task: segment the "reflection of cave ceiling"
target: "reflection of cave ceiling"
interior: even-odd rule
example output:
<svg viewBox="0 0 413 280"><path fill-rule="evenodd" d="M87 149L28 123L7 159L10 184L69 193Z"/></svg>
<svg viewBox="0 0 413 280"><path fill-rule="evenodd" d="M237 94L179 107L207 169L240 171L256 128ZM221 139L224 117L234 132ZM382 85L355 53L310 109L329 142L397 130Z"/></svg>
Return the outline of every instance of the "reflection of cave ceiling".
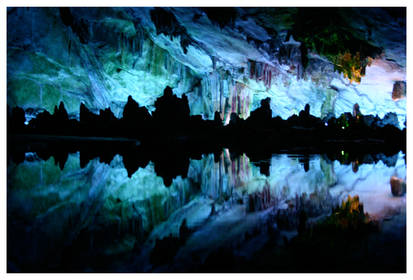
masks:
<svg viewBox="0 0 413 280"><path fill-rule="evenodd" d="M8 36L7 71L8 105L28 108L28 114L45 109L51 111L62 100L72 116L78 116L81 101L93 111L109 107L119 116L129 95L152 111L156 99L168 84L178 96L186 93L192 114L202 114L204 118L213 118L214 111L219 111L225 120L233 111L245 118L260 104L261 99L271 97L272 114L286 118L302 109L306 103L310 103L312 115L324 117L331 113L337 115L352 111L353 104L358 103L362 114L384 115L394 111L403 127L406 114L406 44L405 9L357 8L332 9L258 8L156 8L7 8Z"/></svg>
<svg viewBox="0 0 413 280"><path fill-rule="evenodd" d="M215 161L213 154L205 155L200 160L190 160L187 178L176 177L170 187L165 188L161 177L157 176L154 164L150 163L144 168L140 168L129 178L120 155L115 156L110 165L102 163L97 159L91 160L84 168L80 168L80 154L70 154L62 171L55 163L55 159L41 160L32 154L22 163L18 165L11 163L8 169L8 182L12 187L8 191L8 213L12 232L20 233L22 224L28 229L19 235L12 253L19 263L32 263L35 256L37 260L48 260L54 258L51 262L42 262L52 266L61 261L62 250L84 238L86 232L94 237L92 242L81 243L82 255L114 257L119 261L124 253L129 253L127 259L135 271L143 271L154 266L146 264L156 239L162 239L170 235L178 236L184 219L192 232L188 241L181 246L175 265L191 263L194 255L205 255L225 243L243 242L236 250L254 250L268 243L255 241L252 247L243 237L257 227L266 229L269 221L273 221L272 215L292 205L290 220L301 204L306 205L310 218L322 217L331 210L332 205L348 196L358 195L370 217L392 221L391 233L398 231L397 216L405 210L406 198L392 196L389 181L393 175L406 180L406 168L402 152L374 163L362 164L355 173L353 167L315 155L309 161L309 170L305 171L298 158L285 155L272 155L268 176L261 174L258 167L245 155L233 158L226 148ZM93 268L90 263L84 262L81 267ZM256 205L257 211L247 210L250 205ZM277 222L277 230L283 231L283 225ZM143 244L141 250L136 250L136 244ZM289 230L290 234L295 235L294 231Z"/></svg>

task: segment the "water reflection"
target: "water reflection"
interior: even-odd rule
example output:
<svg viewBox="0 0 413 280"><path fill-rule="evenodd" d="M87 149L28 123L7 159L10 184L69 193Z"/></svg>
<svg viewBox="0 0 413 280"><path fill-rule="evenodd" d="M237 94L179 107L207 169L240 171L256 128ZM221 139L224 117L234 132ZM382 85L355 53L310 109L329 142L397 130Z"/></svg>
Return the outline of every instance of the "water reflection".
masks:
<svg viewBox="0 0 413 280"><path fill-rule="evenodd" d="M195 271L213 259L215 255L230 250L232 255L248 260L269 246L279 247L299 233L301 227L310 225L331 214L331 210L348 196L358 195L365 211L376 221L391 221L398 226L382 226L386 231L396 231L396 236L402 235L405 228L405 216L406 168L402 153L366 164L353 161L344 164L319 155L307 155L277 154L268 159L253 162L244 154L233 156L227 148L217 155L205 154L199 159L190 159L186 176L178 176L171 181L169 187L165 187L164 180L156 174L156 166L151 162L128 176L122 156L116 155L109 164L94 159L81 165L79 153L69 154L63 168L57 165L53 157L43 161L34 153L26 153L25 160L18 164L10 162L8 168L8 266L10 271Z"/></svg>

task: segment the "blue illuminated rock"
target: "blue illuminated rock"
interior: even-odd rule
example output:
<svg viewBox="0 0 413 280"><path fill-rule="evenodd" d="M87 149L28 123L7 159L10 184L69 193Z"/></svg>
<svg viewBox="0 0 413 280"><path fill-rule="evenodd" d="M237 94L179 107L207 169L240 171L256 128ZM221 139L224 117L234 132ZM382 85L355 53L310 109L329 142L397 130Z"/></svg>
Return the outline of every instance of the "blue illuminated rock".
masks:
<svg viewBox="0 0 413 280"><path fill-rule="evenodd" d="M79 154L70 154L63 168L59 168L53 158L41 160L33 153L27 154L24 162L17 164L11 162L8 167L8 229L14 234L7 236L11 249L9 257L20 269L35 270L31 265L39 265L43 269L75 269L86 270L89 266L98 271L102 269L96 256L104 256L115 262L104 270L116 269L120 262L126 261L133 271L152 271L158 268L150 264L150 255L169 243L173 252L166 261L178 271L190 264L196 265L214 251L223 247L234 246L236 254L250 256L265 245L270 235L276 233L294 236L299 225L300 213L304 210L309 221L315 221L331 213L331 207L348 197L357 195L370 217L380 220L405 210L406 168L402 153L394 154L395 166L387 166L381 161L360 165L357 172L353 172L351 164L346 165L336 161L330 161L321 156L313 156L308 159L309 170L305 171L299 158L285 154L271 156L268 175L262 174L257 166L245 155L233 158L225 148L215 161L213 154L204 155L199 159L190 161L187 178L177 177L172 180L171 186L167 187L156 173L153 162L139 169L129 177L120 156L116 155L108 165L94 158L81 168ZM160 264L163 257L158 255L161 259L153 258L153 264ZM269 225L274 228L267 233L265 229Z"/></svg>
<svg viewBox="0 0 413 280"><path fill-rule="evenodd" d="M405 17L395 18L383 9L352 9L342 12L348 19L351 35L364 44L371 44L382 49L382 56L372 57L361 76L361 83L351 82L341 73L337 72L333 61L323 53L318 53L310 46L303 44L294 33L295 9L284 9L234 8L220 12L206 9L188 8L8 8L8 88L7 101L10 106L19 106L27 110L31 107L31 113L46 110L52 113L55 106L63 101L70 117L78 119L81 102L94 113L110 107L116 117L120 117L129 96L153 112L155 100L161 96L165 87L170 86L178 97L187 95L191 114L200 114L205 119L213 119L215 112L219 112L225 124L229 124L231 113L235 113L245 120L253 110L258 109L261 100L269 97L273 116L281 116L284 120L303 109L305 104L310 104L311 116L324 117L330 113L338 116L345 112L352 112L353 104L358 103L362 115L377 115L382 118L391 111L397 115L400 127L404 127L406 112L406 100L402 87L406 85L398 83L395 96L393 88L394 81L406 81L405 28Z"/></svg>

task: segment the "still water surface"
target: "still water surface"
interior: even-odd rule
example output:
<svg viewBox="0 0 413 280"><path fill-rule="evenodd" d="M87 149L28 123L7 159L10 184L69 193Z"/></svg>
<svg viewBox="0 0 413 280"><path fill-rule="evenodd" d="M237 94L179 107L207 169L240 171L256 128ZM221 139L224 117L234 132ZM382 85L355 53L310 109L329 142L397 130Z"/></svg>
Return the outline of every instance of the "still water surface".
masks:
<svg viewBox="0 0 413 280"><path fill-rule="evenodd" d="M8 165L7 207L8 227L8 271L143 271L194 271L223 251L247 261L260 255L270 246L281 247L298 234L299 209L306 209L307 225L314 224L331 214L334 207L350 196L358 195L370 219L379 223L380 237L385 239L389 236L403 243L395 254L394 262L403 262L406 222L405 218L406 208L405 192L406 164L402 153L375 162L343 164L336 160L332 161L321 155L302 156L289 154L277 154L264 162L253 162L245 155L233 157L226 148L220 155L206 154L199 160L190 160L187 176L174 178L170 187L165 187L163 179L157 175L152 161L129 177L120 155L116 155L109 164L101 163L97 158L88 162L84 168L80 167L79 153L70 154L62 170L55 162L53 157L43 161L34 153L27 153L25 161L16 165L12 160ZM387 251L383 253L383 264L389 256ZM266 170L259 167L263 163L267 166ZM281 212L284 218L282 222L279 218Z"/></svg>

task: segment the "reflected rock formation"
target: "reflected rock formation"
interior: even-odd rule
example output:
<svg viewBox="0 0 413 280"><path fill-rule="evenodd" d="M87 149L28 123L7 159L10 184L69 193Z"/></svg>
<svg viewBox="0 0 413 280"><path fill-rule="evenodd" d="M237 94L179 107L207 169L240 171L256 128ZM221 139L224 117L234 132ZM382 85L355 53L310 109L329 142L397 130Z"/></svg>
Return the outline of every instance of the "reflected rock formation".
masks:
<svg viewBox="0 0 413 280"><path fill-rule="evenodd" d="M13 249L8 251L9 266L18 271L163 271L192 271L203 270L215 253L230 247L235 259L240 257L249 259L268 242L283 244L289 239L331 213L332 209L349 195L357 194L364 205L364 210L374 219L380 221L381 217L402 213L405 208L405 197L400 197L402 184L394 177L391 181L391 192L387 178L391 174L405 175L405 166L401 153L394 167L387 166L380 161L375 164L361 164L357 173L353 173L351 165L343 165L316 155L309 157L307 172L297 156L275 155L271 158L268 175L262 174L259 167L244 155L235 157L226 149L217 157L212 154L204 155L199 160L191 160L186 178L176 177L167 189L162 179L156 175L153 162L139 169L129 178L121 157L117 154L109 164L101 163L95 158L80 169L79 154L70 154L62 170L54 164L54 158L40 160L36 154L27 154L24 162L17 164L11 163L8 172L8 247ZM158 254L166 248L172 252ZM394 193L397 199L389 199Z"/></svg>

